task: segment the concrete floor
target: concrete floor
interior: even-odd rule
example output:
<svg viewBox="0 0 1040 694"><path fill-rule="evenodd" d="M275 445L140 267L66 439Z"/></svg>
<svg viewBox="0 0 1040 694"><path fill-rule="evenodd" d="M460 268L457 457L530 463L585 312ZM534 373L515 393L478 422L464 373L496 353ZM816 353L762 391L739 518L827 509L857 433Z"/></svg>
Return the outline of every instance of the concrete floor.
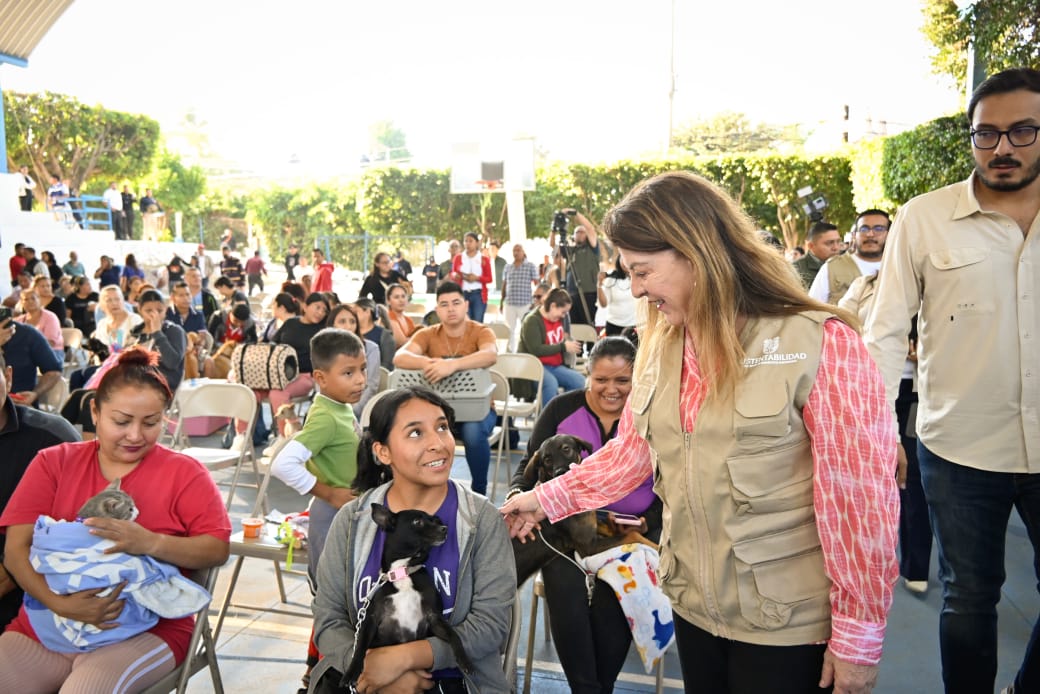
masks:
<svg viewBox="0 0 1040 694"><path fill-rule="evenodd" d="M310 627L309 619L268 613L231 610L220 634L217 650L225 689L229 694L294 694L300 685ZM921 597L897 586L890 618L877 692L903 693L942 691L937 631L941 596L935 576L937 563L933 556L931 589ZM1014 514L1007 537L1007 579L999 609L999 664L997 690L1013 681L1040 606L1032 563L1032 550L1020 519ZM246 558L235 594L235 601L277 608L279 602L271 562ZM531 691L538 694L569 691L551 644L542 637L543 620L539 619L535 648ZM637 654L631 650L615 692L654 692L654 676L644 674ZM270 506L284 512L304 509L306 500L273 479L269 494ZM286 575L286 588L292 608L307 609L311 597L303 576ZM670 651L665 658L665 691L682 691L682 681L676 656ZM237 521L250 512L254 490L245 490L232 508L235 530L241 529ZM192 680L187 691L197 694L213 691L207 673L198 673ZM523 625L518 654L518 682L522 684L528 627ZM495 503L501 503L512 467L503 461ZM214 603L219 607L229 579L230 568L222 571L214 594ZM456 478L469 479L465 461L457 457L452 473ZM521 590L524 620L528 620L531 591L528 585Z"/></svg>

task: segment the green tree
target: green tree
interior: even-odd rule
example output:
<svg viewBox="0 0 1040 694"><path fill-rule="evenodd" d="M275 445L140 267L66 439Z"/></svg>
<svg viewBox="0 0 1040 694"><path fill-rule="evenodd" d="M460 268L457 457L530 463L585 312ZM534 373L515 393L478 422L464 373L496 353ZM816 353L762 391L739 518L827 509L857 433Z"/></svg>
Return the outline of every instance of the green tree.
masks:
<svg viewBox="0 0 1040 694"><path fill-rule="evenodd" d="M80 190L93 175L111 179L134 179L146 173L151 169L159 138L159 124L149 117L108 110L100 106L88 106L71 97L49 92L30 94L7 92L3 94L7 137L8 165L12 170L23 163L29 165L38 181L49 182L51 174L68 180L72 189Z"/></svg>
<svg viewBox="0 0 1040 694"><path fill-rule="evenodd" d="M967 178L974 166L968 141L966 116L962 114L956 116L942 117L921 125L913 129L885 139L881 169L884 193L886 197L901 204L915 196Z"/></svg>
<svg viewBox="0 0 1040 694"><path fill-rule="evenodd" d="M407 147L406 136L403 130L398 127L390 120L383 120L372 124L369 128L369 149L370 155L375 162L383 162L406 161L412 157Z"/></svg>
<svg viewBox="0 0 1040 694"><path fill-rule="evenodd" d="M990 74L1014 67L1027 67L1040 68L1040 3L1035 0L980 0L967 6L962 13L954 0L924 0L922 7L924 21L921 30L936 50L932 57L933 72L951 77L963 92L966 85L967 75L967 52L969 41L973 42L978 56Z"/></svg>
<svg viewBox="0 0 1040 694"><path fill-rule="evenodd" d="M772 147L779 141L784 140L791 136L785 129L761 123L753 125L745 114L731 111L725 111L708 118L693 121L679 128L673 136L672 146L689 152L696 155L714 155L726 153L761 151Z"/></svg>
<svg viewBox="0 0 1040 694"><path fill-rule="evenodd" d="M207 182L206 177L199 166L186 167L178 157L168 152L163 152L157 165L155 192L169 216L176 211L184 213L196 211L196 204L205 193Z"/></svg>
<svg viewBox="0 0 1040 694"><path fill-rule="evenodd" d="M797 191L806 186L812 186L814 196L824 196L828 202L825 218L840 227L846 223L851 223L854 213L849 160L840 156L804 157L769 155L749 160L748 165L759 186L776 209L776 219L780 233L779 237L787 248L792 248L804 240L810 221L804 212Z"/></svg>

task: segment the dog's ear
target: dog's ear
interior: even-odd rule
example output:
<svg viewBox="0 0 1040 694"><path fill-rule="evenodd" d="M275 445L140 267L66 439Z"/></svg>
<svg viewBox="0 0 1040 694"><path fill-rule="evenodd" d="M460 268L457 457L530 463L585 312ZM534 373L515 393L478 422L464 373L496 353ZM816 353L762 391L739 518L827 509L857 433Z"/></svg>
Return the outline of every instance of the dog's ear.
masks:
<svg viewBox="0 0 1040 694"><path fill-rule="evenodd" d="M380 504L372 503L371 506L372 518L377 525L388 532L392 532L395 524L395 515L386 507Z"/></svg>
<svg viewBox="0 0 1040 694"><path fill-rule="evenodd" d="M523 472L523 477L529 486L533 486L540 481L541 455L540 451L536 451L531 457Z"/></svg>
<svg viewBox="0 0 1040 694"><path fill-rule="evenodd" d="M593 451L593 447L591 443L585 440L578 437L573 437L574 441L579 448L587 452L585 453L591 454Z"/></svg>

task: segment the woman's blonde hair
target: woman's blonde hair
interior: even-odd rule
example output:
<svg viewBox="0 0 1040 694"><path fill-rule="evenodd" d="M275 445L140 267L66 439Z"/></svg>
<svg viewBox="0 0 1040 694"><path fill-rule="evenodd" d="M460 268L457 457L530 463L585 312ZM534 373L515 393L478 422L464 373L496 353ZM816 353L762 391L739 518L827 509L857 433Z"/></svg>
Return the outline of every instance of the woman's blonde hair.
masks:
<svg viewBox="0 0 1040 694"><path fill-rule="evenodd" d="M809 297L793 267L775 250L761 241L751 220L722 189L700 176L681 171L661 174L637 184L605 217L603 229L610 242L620 249L643 253L673 252L692 266L693 290L686 311L686 324L696 338L697 352L709 394L729 392L741 378L744 354L736 327L738 317L785 316L808 310L826 311L857 327L853 314ZM682 338L682 327L670 327L653 305L648 305L646 329L641 333L636 368L637 378L649 363L660 358L661 347L670 338Z"/></svg>

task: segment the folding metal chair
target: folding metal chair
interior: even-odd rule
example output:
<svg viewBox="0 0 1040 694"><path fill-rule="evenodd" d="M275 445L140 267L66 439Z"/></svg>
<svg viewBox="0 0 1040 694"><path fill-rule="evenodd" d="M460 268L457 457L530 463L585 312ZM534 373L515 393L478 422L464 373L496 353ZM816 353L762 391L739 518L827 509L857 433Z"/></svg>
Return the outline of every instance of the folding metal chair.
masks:
<svg viewBox="0 0 1040 694"><path fill-rule="evenodd" d="M179 417L174 435L174 448L200 462L211 471L229 468L234 468L226 505L229 510L239 483L241 470L247 457L252 464L256 482L252 486L259 489L261 478L253 448L248 440L254 427L259 406L253 391L245 385L233 383L208 381L194 387L178 388L177 399ZM184 431L185 420L193 417L228 417L246 423L245 434L247 440L240 450L195 446L191 445Z"/></svg>
<svg viewBox="0 0 1040 694"><path fill-rule="evenodd" d="M517 400L511 390L507 401L494 400L495 411L502 412L508 408L509 416L514 419L514 425L517 418L529 418L531 426L526 428L533 428L533 422L541 411L542 391L542 383L544 368L540 360L533 355L520 353L500 353L493 369L508 379L518 379L531 381L536 384L536 393L533 401ZM504 435L508 438L508 420L506 420Z"/></svg>
<svg viewBox="0 0 1040 694"><path fill-rule="evenodd" d="M195 623L185 660L158 682L145 690L142 694L165 694L174 690L179 694L184 692L191 677L204 668L209 668L215 694L223 694L223 688L215 646L216 636L211 632L208 616L210 605L208 604L195 613ZM194 571L189 577L212 594L220 566Z"/></svg>

